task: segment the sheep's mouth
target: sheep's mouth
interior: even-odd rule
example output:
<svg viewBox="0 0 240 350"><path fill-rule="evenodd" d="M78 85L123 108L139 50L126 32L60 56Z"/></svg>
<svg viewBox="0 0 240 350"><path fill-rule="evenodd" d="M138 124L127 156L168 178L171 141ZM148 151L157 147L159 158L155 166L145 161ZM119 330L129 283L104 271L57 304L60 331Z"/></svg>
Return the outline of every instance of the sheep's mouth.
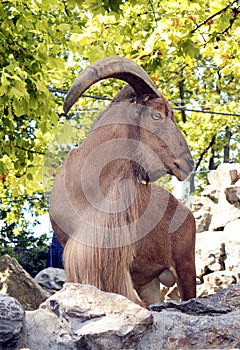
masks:
<svg viewBox="0 0 240 350"><path fill-rule="evenodd" d="M193 162L191 158L184 160L182 159L178 160L173 163L173 167L170 171L172 176L173 175L176 176L179 181L183 181L184 180L192 173L193 169Z"/></svg>
<svg viewBox="0 0 240 350"><path fill-rule="evenodd" d="M179 181L183 181L184 180L190 175L193 170L193 162L191 158L180 158L170 163L172 164L160 164L163 166L156 168L158 169L146 169L142 166L136 166L136 164L134 168L135 174L136 176L139 181L152 182L153 182L157 180L167 174L175 176Z"/></svg>

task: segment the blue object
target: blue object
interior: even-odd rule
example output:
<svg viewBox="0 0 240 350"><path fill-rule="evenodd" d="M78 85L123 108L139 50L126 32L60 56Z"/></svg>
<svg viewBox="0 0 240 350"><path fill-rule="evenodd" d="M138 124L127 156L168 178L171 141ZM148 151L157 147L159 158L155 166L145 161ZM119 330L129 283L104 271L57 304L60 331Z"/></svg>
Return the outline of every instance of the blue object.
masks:
<svg viewBox="0 0 240 350"><path fill-rule="evenodd" d="M47 261L47 267L51 267L64 269L62 255L63 257L63 248L61 244L59 242L55 233L54 231L51 244L48 252Z"/></svg>

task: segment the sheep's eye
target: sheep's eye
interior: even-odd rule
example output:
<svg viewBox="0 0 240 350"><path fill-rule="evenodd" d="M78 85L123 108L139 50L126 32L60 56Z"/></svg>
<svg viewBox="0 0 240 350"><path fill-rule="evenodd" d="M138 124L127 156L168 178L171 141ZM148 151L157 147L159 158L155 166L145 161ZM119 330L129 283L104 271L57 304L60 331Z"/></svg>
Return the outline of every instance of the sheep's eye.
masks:
<svg viewBox="0 0 240 350"><path fill-rule="evenodd" d="M162 120L163 118L162 114L160 113L153 113L152 115L152 119L157 120Z"/></svg>

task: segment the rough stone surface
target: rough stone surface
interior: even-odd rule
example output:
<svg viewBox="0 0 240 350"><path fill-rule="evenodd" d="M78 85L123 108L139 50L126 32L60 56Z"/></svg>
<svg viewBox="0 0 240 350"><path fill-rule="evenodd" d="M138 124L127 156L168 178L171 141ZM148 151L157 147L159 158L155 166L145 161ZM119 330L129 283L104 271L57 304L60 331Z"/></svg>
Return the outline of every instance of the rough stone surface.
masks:
<svg viewBox="0 0 240 350"><path fill-rule="evenodd" d="M240 247L239 232L237 232L232 229L235 225L231 225L235 222L230 223L225 227L224 231L218 231L212 232L210 231L198 233L196 237L196 255L201 254L203 262L204 263L206 257L212 253L216 255L216 257L219 256L220 248L221 245L224 241L227 255L226 264L226 269L233 269L236 262L236 267L240 257ZM240 220L236 225L240 224Z"/></svg>
<svg viewBox="0 0 240 350"><path fill-rule="evenodd" d="M159 305L152 306L154 321L153 327L145 334L137 346L137 350L181 349L227 349L240 348L240 334L238 330L240 329L240 285L233 285L208 298L194 299L187 302L178 303L170 302Z"/></svg>
<svg viewBox="0 0 240 350"><path fill-rule="evenodd" d="M219 196L218 203L212 207L212 216L211 223L209 227L210 230L216 230L223 229L227 223L240 218L240 210L235 206L229 203L226 197L225 190L226 188L231 186L232 181L231 174L232 171L240 172L240 164L235 163L231 164L226 163L221 165L214 171L208 174L208 178L211 186L219 190ZM237 186L238 182L235 185Z"/></svg>
<svg viewBox="0 0 240 350"><path fill-rule="evenodd" d="M221 190L224 188L228 187L232 183L231 172L234 170L238 172L236 173L240 173L240 164L238 163L224 163L220 165L219 165L217 169L216 170L209 173L208 176L209 183L216 189Z"/></svg>
<svg viewBox="0 0 240 350"><path fill-rule="evenodd" d="M191 209L193 213L195 219L196 225L196 232L200 232L208 230L211 220L212 215L211 213L213 204L212 204L210 199L202 197L198 197L193 200L191 204Z"/></svg>
<svg viewBox="0 0 240 350"><path fill-rule="evenodd" d="M151 312L135 304L123 296L111 293L105 293L92 286L66 283L61 291L57 292L45 301L38 310L26 312L26 324L20 344L23 347L27 347L33 350L41 350L50 349L54 350L101 349L134 349L134 348L143 334L152 324L152 316Z"/></svg>
<svg viewBox="0 0 240 350"><path fill-rule="evenodd" d="M17 260L7 255L3 255L5 256L0 257L0 293L10 296L15 297L21 304L25 310L33 310L37 309L40 304L48 298L50 294L39 286L39 285L21 266L17 261Z"/></svg>
<svg viewBox="0 0 240 350"><path fill-rule="evenodd" d="M14 298L0 294L0 350L4 350L10 347L14 347L20 337L20 333L23 326L24 316L25 318L25 312L19 302Z"/></svg>
<svg viewBox="0 0 240 350"><path fill-rule="evenodd" d="M43 350L47 349L56 350L77 350L81 349L94 350L116 349L129 350L192 349L236 349L240 347L240 336L239 332L240 326L240 284L232 285L222 289L211 297L193 299L183 302L168 301L163 303L150 306L148 310L142 308L120 295L102 292L92 286L67 283L62 290L54 294L42 304L38 310L32 311L26 311L26 318L20 340L14 349Z"/></svg>
<svg viewBox="0 0 240 350"><path fill-rule="evenodd" d="M65 284L66 278L65 272L63 269L50 267L41 271L36 275L34 279L36 280L41 287L49 291L54 291L62 289L64 282Z"/></svg>
<svg viewBox="0 0 240 350"><path fill-rule="evenodd" d="M224 228L223 233L223 238L224 236L226 240L230 242L234 242L240 244L240 238L239 240L240 234L239 236L240 230L240 219L238 219L228 223Z"/></svg>
<svg viewBox="0 0 240 350"><path fill-rule="evenodd" d="M237 208L240 209L240 186L230 186L232 187L227 187L224 192L225 192L226 198L229 203L233 205Z"/></svg>
<svg viewBox="0 0 240 350"><path fill-rule="evenodd" d="M239 234L240 230L237 231L236 228L240 227L240 219L235 222L230 223L225 227L224 231L210 231L198 233L196 237L196 266L197 276L203 274L204 269L208 268L208 274L203 277L203 284L197 285L197 296L205 296L213 294L221 288L231 283L235 280L239 281L240 267L240 245ZM225 243L225 247L227 256L225 262L226 269L220 272L220 265L218 261L220 254L220 248L222 243Z"/></svg>
<svg viewBox="0 0 240 350"><path fill-rule="evenodd" d="M226 225L230 222L240 218L240 210L228 203L224 193L224 198L222 195L221 197L221 201L219 201L219 205L217 205L213 208L211 222L209 226L209 230L215 230L215 231L219 230L223 230Z"/></svg>
<svg viewBox="0 0 240 350"><path fill-rule="evenodd" d="M225 270L223 271L216 271L205 276L204 277L204 282L202 285L198 286L198 296L204 297L215 294L215 293L228 286L233 284L240 283L240 274L237 270L229 271Z"/></svg>
<svg viewBox="0 0 240 350"><path fill-rule="evenodd" d="M193 212L196 222L197 232L200 232L208 230L215 231L223 230L228 223L232 221L240 218L240 180L233 183L233 172L238 180L240 176L240 164L233 164L221 164L216 170L209 173L208 178L210 185L206 186L200 197L193 198L191 202L190 207Z"/></svg>
<svg viewBox="0 0 240 350"><path fill-rule="evenodd" d="M215 258L215 263L211 265L211 269L214 271L220 270L220 266L218 260L220 253L220 247L222 243L225 243L225 247L227 255L225 262L226 266L226 270L238 269L240 262L240 246L239 233L232 229L233 225L227 224L225 231L209 231L198 233L196 236L196 268L198 276L202 270L206 265L210 265L210 261L214 260L213 255ZM236 223L237 227L240 222Z"/></svg>
<svg viewBox="0 0 240 350"><path fill-rule="evenodd" d="M214 203L218 203L219 199L219 189L212 185L208 185L203 191L201 195L208 198Z"/></svg>

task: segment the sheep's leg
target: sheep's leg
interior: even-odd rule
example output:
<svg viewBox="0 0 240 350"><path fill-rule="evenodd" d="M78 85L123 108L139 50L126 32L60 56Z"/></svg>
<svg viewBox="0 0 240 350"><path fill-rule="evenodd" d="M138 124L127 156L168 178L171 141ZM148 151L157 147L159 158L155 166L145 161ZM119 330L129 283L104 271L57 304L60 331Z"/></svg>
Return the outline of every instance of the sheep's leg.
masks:
<svg viewBox="0 0 240 350"><path fill-rule="evenodd" d="M176 274L177 274L176 278L177 284L182 301L188 300L196 297L196 279L195 262L192 258L188 260L185 256L185 259L181 259L181 263L177 263Z"/></svg>
<svg viewBox="0 0 240 350"><path fill-rule="evenodd" d="M196 279L195 256L195 237L196 235L195 220L192 214L189 214L185 221L185 224L181 226L178 230L171 234L172 238L173 254L174 264L174 268L176 273L175 277L181 298L184 301L196 297Z"/></svg>
<svg viewBox="0 0 240 350"><path fill-rule="evenodd" d="M132 301L137 304L143 307L145 307L149 304L145 303L145 300L141 298L141 297L136 291L133 286L132 280L129 272L127 272L126 275L126 277L124 281L122 281L121 285L124 286L124 291L120 290L119 293L125 296Z"/></svg>
<svg viewBox="0 0 240 350"><path fill-rule="evenodd" d="M150 283L146 284L145 285L136 287L137 292L140 297L145 303L146 305L155 304L165 301L160 291L160 284L158 276L157 278L153 279Z"/></svg>

